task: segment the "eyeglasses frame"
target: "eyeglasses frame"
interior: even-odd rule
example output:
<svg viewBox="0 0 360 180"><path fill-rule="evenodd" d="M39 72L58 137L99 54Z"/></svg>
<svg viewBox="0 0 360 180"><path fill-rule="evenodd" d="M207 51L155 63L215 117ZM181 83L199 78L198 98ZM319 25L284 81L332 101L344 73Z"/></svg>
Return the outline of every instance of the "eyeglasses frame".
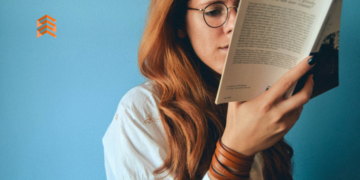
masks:
<svg viewBox="0 0 360 180"><path fill-rule="evenodd" d="M203 9L199 9L195 8L187 7L187 9L192 10L199 10L203 12L203 18L205 22L208 26L212 28L216 28L220 27L224 24L225 24L228 18L229 14L229 9L234 7L236 8L239 6L229 6L231 7L226 6L226 4L222 2L216 2L212 3L208 5ZM213 4L223 4L227 9L227 14L226 19L223 24L219 25L220 26L214 27L210 26L205 19L205 12L204 10L209 6Z"/></svg>

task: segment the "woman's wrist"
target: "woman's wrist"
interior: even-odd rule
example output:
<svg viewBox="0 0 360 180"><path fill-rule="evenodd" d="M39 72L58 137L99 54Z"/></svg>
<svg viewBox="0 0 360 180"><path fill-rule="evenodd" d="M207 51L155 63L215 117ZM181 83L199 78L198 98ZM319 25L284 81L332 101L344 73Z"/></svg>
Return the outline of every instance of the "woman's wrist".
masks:
<svg viewBox="0 0 360 180"><path fill-rule="evenodd" d="M238 142L232 142L232 140L225 135L225 132L224 134L221 138L222 143L226 146L235 151L241 154L248 156L254 156L257 152L252 151L250 148L247 148L246 144L241 144Z"/></svg>

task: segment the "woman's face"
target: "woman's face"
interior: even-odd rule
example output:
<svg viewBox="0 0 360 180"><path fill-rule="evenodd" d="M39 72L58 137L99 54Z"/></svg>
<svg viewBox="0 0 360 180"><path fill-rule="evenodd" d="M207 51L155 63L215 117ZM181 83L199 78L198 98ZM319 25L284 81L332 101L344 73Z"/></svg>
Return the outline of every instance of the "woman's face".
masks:
<svg viewBox="0 0 360 180"><path fill-rule="evenodd" d="M186 29L186 34L189 38L195 52L200 59L208 66L218 73L222 74L226 57L231 36L235 21L236 13L236 8L230 8L228 18L225 23L221 26L217 28L212 28L208 26L205 22L203 18L203 12L198 10L187 10L185 19ZM214 2L214 0L188 0L188 7L199 9L203 9L209 4ZM238 0L223 0L227 7L233 6L237 6L239 2Z"/></svg>

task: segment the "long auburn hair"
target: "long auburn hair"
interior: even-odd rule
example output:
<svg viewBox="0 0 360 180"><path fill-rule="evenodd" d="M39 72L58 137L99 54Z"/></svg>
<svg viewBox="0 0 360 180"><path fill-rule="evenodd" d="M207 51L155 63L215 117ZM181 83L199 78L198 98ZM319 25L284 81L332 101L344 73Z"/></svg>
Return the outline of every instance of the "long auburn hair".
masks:
<svg viewBox="0 0 360 180"><path fill-rule="evenodd" d="M164 164L153 172L154 176L160 174L166 171L170 174L174 175L175 179L202 179L210 167L212 157L215 151L217 141L223 134L226 124L227 104L215 105L215 98L221 75L212 70L199 59L193 49L188 37L180 38L177 35L177 29L184 29L185 16L188 0L152 0L147 11L147 22L140 45L138 53L138 62L141 73L147 78L155 81L155 87L159 90L161 99L158 105L161 120L166 134L167 144L167 157L164 162ZM291 159L293 155L293 149L287 144L283 138L273 146L261 152L264 162L263 175L265 180L292 180L292 169L293 165Z"/></svg>

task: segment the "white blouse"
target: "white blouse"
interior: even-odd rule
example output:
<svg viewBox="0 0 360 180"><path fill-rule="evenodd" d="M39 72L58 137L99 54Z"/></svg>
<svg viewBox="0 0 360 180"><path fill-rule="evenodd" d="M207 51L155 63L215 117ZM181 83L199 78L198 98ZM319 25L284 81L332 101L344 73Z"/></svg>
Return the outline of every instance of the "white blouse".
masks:
<svg viewBox="0 0 360 180"><path fill-rule="evenodd" d="M154 82L149 80L142 84L133 88L126 93L121 100L111 123L108 128L102 140L104 148L105 167L107 180L155 180L162 176L166 175L166 173L156 176L151 173L160 166L166 158L166 152L167 148L166 144L165 133L160 120L157 105L160 100L156 92L153 87ZM256 153L250 174L250 180L263 180L261 168L262 161L260 154ZM165 180L172 180L175 178L169 175ZM210 180L207 174L203 178L203 180Z"/></svg>

